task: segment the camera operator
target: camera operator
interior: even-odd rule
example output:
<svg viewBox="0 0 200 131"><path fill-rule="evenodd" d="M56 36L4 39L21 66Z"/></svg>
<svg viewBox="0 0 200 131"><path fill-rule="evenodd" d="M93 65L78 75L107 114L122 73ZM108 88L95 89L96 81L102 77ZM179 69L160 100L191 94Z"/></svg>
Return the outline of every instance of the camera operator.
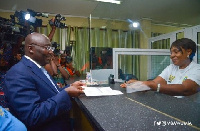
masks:
<svg viewBox="0 0 200 131"><path fill-rule="evenodd" d="M54 26L60 28L65 28L66 27L65 23L60 22L63 21L67 20L65 19L67 18L63 17L59 14L58 14L54 17L56 18L51 19L49 22L50 26Z"/></svg>
<svg viewBox="0 0 200 131"><path fill-rule="evenodd" d="M53 77L57 83L58 86L60 87L64 87L66 85L65 80L68 79L69 79L69 75L66 71L60 64L59 60L60 50L56 48L59 46L55 41L52 45L52 47L54 47L55 48L54 55L53 55L51 60L49 65L48 63L45 67L45 68L49 73L52 77L53 75ZM56 30L56 26L55 25L51 25L52 29L49 35L48 36L51 41L53 37ZM54 17L53 19L50 20L54 23L55 19Z"/></svg>

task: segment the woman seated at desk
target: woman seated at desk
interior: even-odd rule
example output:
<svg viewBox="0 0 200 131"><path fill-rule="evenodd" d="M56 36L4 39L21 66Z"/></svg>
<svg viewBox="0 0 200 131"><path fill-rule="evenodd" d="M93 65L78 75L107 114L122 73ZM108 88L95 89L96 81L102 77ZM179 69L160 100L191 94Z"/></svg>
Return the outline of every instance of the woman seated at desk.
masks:
<svg viewBox="0 0 200 131"><path fill-rule="evenodd" d="M154 80L148 81L144 81L140 82L142 84L140 85L145 85L158 92L159 92L174 96L185 96L192 95L198 92L200 84L200 64L198 64L193 61L193 57L195 56L196 50L196 43L190 39L186 38L181 38L183 39L179 39L172 43L170 50L171 54L170 57L173 63L166 67L159 76L157 76ZM138 82L137 80L129 80L127 83L129 83ZM127 87L125 83L120 85L123 88Z"/></svg>

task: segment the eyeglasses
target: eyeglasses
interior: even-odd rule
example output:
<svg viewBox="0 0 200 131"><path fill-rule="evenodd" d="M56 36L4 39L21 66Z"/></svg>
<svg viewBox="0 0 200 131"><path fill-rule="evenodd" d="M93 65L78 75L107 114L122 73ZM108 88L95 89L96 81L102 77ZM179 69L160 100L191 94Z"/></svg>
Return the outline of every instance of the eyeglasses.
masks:
<svg viewBox="0 0 200 131"><path fill-rule="evenodd" d="M53 52L55 49L55 47L47 46L43 46L32 43L31 45L35 45L40 47L45 48L45 49Z"/></svg>

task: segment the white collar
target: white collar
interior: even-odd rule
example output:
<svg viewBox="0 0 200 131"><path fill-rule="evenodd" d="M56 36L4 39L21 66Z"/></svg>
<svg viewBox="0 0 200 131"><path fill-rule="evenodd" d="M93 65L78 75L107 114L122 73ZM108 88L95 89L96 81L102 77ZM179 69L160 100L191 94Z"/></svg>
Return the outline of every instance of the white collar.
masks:
<svg viewBox="0 0 200 131"><path fill-rule="evenodd" d="M41 66L36 62L28 56L24 55L24 57L25 57L34 63L39 67L37 68L39 68L43 67Z"/></svg>

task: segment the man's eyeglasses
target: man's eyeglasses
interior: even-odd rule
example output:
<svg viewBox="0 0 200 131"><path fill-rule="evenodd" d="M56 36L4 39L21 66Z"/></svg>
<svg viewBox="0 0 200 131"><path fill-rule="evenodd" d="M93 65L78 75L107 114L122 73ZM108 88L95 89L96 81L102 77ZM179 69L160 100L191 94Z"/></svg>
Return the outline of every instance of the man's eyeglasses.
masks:
<svg viewBox="0 0 200 131"><path fill-rule="evenodd" d="M55 49L55 47L47 46L43 46L32 43L31 45L35 45L40 47L45 48L45 49L53 52Z"/></svg>

